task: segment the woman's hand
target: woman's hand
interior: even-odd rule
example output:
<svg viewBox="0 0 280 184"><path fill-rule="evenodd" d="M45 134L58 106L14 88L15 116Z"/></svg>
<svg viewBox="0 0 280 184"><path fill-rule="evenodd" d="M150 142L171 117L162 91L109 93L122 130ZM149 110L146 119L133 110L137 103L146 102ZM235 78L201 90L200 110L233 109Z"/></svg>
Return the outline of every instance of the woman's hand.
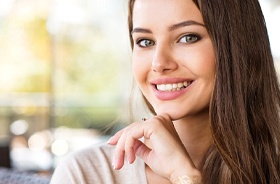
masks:
<svg viewBox="0 0 280 184"><path fill-rule="evenodd" d="M200 176L200 172L196 168L188 154L177 133L169 116L165 114L166 115L159 115L142 122L134 123L125 128L118 132L110 139L109 139L108 143L112 145L116 145L115 149L115 153L113 161L114 168L118 170L122 168L124 164L125 156L129 163L133 163L138 155L154 172L163 177L172 181L177 179L178 177L186 175L190 177L195 177ZM141 138L145 138L145 144L139 140Z"/></svg>

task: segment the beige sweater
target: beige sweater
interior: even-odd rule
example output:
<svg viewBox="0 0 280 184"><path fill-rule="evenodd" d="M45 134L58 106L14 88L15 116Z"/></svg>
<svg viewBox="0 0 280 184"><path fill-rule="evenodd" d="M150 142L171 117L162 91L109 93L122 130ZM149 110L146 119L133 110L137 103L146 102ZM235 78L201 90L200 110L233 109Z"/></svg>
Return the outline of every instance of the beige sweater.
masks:
<svg viewBox="0 0 280 184"><path fill-rule="evenodd" d="M138 158L132 165L125 163L124 167L120 170L114 170L112 165L112 161L113 157L114 147L106 144L98 144L86 149L77 152L69 155L63 162L59 164L54 173L51 180L50 184L147 184L145 170L144 162Z"/></svg>

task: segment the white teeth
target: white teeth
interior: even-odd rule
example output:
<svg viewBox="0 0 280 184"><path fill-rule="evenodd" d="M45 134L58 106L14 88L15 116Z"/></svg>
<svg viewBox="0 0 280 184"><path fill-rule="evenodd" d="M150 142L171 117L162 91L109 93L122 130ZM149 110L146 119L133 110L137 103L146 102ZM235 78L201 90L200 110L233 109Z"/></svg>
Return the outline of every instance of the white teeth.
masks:
<svg viewBox="0 0 280 184"><path fill-rule="evenodd" d="M165 90L169 91L172 90L173 86L172 84L168 84L165 86Z"/></svg>
<svg viewBox="0 0 280 184"><path fill-rule="evenodd" d="M187 87L192 83L190 82L179 82L181 83L167 84L160 84L156 85L156 86L159 91L175 91L180 90Z"/></svg>
<svg viewBox="0 0 280 184"><path fill-rule="evenodd" d="M179 88L183 87L185 85L182 83L178 83L177 87L178 85L178 89Z"/></svg>

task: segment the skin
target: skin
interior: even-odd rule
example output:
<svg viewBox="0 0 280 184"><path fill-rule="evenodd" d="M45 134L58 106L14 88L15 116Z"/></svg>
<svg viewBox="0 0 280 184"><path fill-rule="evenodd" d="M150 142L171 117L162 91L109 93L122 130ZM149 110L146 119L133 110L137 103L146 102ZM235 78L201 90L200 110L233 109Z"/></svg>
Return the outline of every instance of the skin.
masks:
<svg viewBox="0 0 280 184"><path fill-rule="evenodd" d="M213 90L215 75L215 58L213 46L204 24L201 13L191 0L136 0L133 12L133 27L132 36L134 41L133 56L133 71L134 77L143 94L153 107L157 115L143 122L137 122L133 123L113 136L107 143L115 145L114 168L121 169L126 158L129 163L133 163L137 155L146 163L146 171L148 182L153 183L169 183L178 177L183 175L187 175L191 177L200 177L200 169L202 160L205 153L212 143L211 135L209 126L209 105ZM157 84L166 84L183 82L188 81L190 85L182 90L178 91L159 92L156 87ZM144 137L144 142L137 140Z"/></svg>

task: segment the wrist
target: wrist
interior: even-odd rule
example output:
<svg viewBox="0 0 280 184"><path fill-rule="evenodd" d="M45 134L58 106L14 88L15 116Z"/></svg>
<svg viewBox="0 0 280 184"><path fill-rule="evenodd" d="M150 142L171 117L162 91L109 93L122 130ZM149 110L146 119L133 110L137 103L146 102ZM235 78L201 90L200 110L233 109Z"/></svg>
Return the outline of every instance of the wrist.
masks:
<svg viewBox="0 0 280 184"><path fill-rule="evenodd" d="M202 184L202 178L201 173L197 170L196 169L191 172L177 173L176 175L175 173L170 177L170 181L174 184Z"/></svg>
<svg viewBox="0 0 280 184"><path fill-rule="evenodd" d="M201 176L193 176L183 175L178 177L173 181L171 182L174 184L202 184L202 180Z"/></svg>

